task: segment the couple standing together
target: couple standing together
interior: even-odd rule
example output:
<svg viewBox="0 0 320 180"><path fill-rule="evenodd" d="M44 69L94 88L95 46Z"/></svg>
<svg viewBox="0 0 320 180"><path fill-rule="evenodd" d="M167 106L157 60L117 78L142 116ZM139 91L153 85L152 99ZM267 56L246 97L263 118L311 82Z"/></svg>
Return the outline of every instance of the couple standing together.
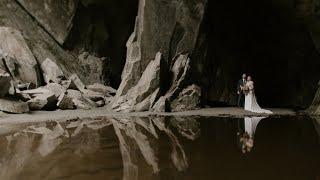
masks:
<svg viewBox="0 0 320 180"><path fill-rule="evenodd" d="M255 96L254 87L254 83L251 76L246 76L248 75L244 74L242 75L242 79L238 81L237 89L238 99L238 107L244 107L245 110L257 113L261 113L272 114L272 111L264 109L261 108L258 104Z"/></svg>

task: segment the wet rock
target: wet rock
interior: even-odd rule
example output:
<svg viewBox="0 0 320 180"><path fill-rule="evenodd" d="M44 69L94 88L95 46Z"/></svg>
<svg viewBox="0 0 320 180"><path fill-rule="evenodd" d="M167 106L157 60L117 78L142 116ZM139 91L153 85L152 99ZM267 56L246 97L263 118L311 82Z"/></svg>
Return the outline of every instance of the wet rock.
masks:
<svg viewBox="0 0 320 180"><path fill-rule="evenodd" d="M58 101L58 100L54 93L49 92L49 93L40 94L36 96L32 99L27 102L30 109L33 110L52 110L56 109L57 106L56 105Z"/></svg>
<svg viewBox="0 0 320 180"><path fill-rule="evenodd" d="M88 88L89 90L101 93L105 95L115 95L117 91L118 90L116 90L113 88L109 86L106 86L102 84L97 83L93 83L95 84L89 85L87 86L87 90Z"/></svg>
<svg viewBox="0 0 320 180"><path fill-rule="evenodd" d="M67 89L61 85L57 83L51 83L47 84L45 87L44 85L44 89L46 89L50 91L58 98L60 95L65 93Z"/></svg>
<svg viewBox="0 0 320 180"><path fill-rule="evenodd" d="M64 77L64 73L62 71L55 62L54 63L51 59L47 58L44 62L41 63L41 70L42 70L45 83L49 84L49 83L53 82L56 83L60 83L61 81Z"/></svg>
<svg viewBox="0 0 320 180"><path fill-rule="evenodd" d="M66 88L68 89L75 89L80 91L86 88L84 84L78 76L77 74L72 74L69 78L70 82L71 81L69 85L70 86Z"/></svg>
<svg viewBox="0 0 320 180"><path fill-rule="evenodd" d="M10 99L0 99L0 111L11 113L21 114L22 113L26 113L30 111L27 103L18 100Z"/></svg>
<svg viewBox="0 0 320 180"><path fill-rule="evenodd" d="M11 79L10 74L9 74L6 72L0 69L0 98L3 97L7 94L8 94L9 90L11 86Z"/></svg>
<svg viewBox="0 0 320 180"><path fill-rule="evenodd" d="M58 108L63 110L70 109L74 109L75 107L75 105L72 98L69 96L65 94L61 94L58 99L58 103L57 104Z"/></svg>
<svg viewBox="0 0 320 180"><path fill-rule="evenodd" d="M5 55L5 61L6 65L9 69L10 73L15 80L19 80L24 83L32 82L38 86L40 85L39 69L37 66L37 62L31 51L28 46L20 31L9 27L0 27L0 48Z"/></svg>
<svg viewBox="0 0 320 180"><path fill-rule="evenodd" d="M172 101L170 105L171 109L171 111L175 112L176 111L181 111L192 110L200 108L200 101L201 93L201 89L199 86L192 84L194 85L191 85L182 90L182 91L177 98Z"/></svg>

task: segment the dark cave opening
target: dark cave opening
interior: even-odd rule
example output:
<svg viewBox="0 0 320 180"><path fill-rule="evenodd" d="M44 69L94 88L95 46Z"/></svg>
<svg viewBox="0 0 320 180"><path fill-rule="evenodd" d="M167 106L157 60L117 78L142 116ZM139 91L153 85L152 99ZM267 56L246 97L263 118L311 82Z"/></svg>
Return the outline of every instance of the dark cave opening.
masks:
<svg viewBox="0 0 320 180"><path fill-rule="evenodd" d="M291 0L272 1L268 0L259 1L251 0L242 1L233 0L229 1L209 1L205 26L206 26L208 45L208 52L205 71L202 83L206 104L213 105L221 104L226 105L234 105L236 100L236 85L243 72L251 75L255 81L256 93L260 105L268 107L282 107L305 108L309 106L314 96L317 86L317 82L320 75L316 68L320 66L319 54L315 46L307 26L302 18L297 17L297 11L295 2Z"/></svg>
<svg viewBox="0 0 320 180"><path fill-rule="evenodd" d="M105 57L110 58L108 66L110 66L110 72L109 76L110 86L117 88L121 81L121 75L126 59L126 42L134 29L136 17L138 10L138 0L119 0L115 1L93 0L81 0L77 12L75 16L74 25L70 36L65 44L66 48L72 51L77 55L80 51L86 51L99 57Z"/></svg>

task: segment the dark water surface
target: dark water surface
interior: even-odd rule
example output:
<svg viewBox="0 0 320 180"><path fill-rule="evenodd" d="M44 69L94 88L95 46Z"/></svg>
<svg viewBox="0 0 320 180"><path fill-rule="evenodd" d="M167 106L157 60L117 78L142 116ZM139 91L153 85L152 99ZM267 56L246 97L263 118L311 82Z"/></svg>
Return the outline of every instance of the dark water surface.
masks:
<svg viewBox="0 0 320 180"><path fill-rule="evenodd" d="M117 119L86 119L59 123L55 122L26 124L22 125L0 125L0 180L15 179L37 180L50 179L73 179L78 180L123 179L127 180L146 179L160 179L169 180L173 179L238 180L320 180L320 120L299 116L297 117L281 117L273 118L248 117L240 119L227 118L181 117L161 117Z"/></svg>

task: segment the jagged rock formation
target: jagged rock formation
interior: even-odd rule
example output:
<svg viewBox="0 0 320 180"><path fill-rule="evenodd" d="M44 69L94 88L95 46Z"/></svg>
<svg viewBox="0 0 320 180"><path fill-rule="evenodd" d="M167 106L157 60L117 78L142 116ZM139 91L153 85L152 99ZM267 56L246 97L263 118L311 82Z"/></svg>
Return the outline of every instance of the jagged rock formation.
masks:
<svg viewBox="0 0 320 180"><path fill-rule="evenodd" d="M153 72L150 68L150 60L154 58L157 52L160 52L163 60L160 64L160 70L163 74L155 77L157 81L158 85L152 88L155 93L157 88L160 88L160 96L165 94L171 85L170 67L171 62L175 60L174 58L181 53L187 54L182 58L189 62L188 54L192 54L196 50L198 37L200 33L200 27L204 16L206 4L206 0L196 1L170 1L160 2L141 0L139 3L138 17L137 15L135 30L127 42L127 60L122 75L122 81L119 87L117 94L113 103L113 108L119 109L122 105L126 109L134 109L131 105L123 104L123 97L130 93L144 81L146 74ZM142 94L135 95L139 97L134 105L142 102L149 96L159 96L150 91L147 94L137 91ZM177 76L181 76L180 71L173 75L173 83L178 83L181 81L187 81L187 79L177 79ZM173 84L173 87L177 86L178 90L169 91L170 94L178 94L185 85L177 85ZM166 96L170 98L168 102L175 98L174 96ZM153 102L148 101L150 105L149 110ZM177 69L173 65L173 72ZM145 107L140 110L148 110ZM159 53L156 58L159 58Z"/></svg>
<svg viewBox="0 0 320 180"><path fill-rule="evenodd" d="M311 105L308 110L311 114L318 115L320 115L320 89L319 87L316 93L313 101ZM318 84L319 85L320 87L320 84Z"/></svg>
<svg viewBox="0 0 320 180"><path fill-rule="evenodd" d="M83 81L89 84L94 83L101 79L96 79L95 82L91 82L97 75L94 73L102 73L98 71L90 74L85 74L88 69L88 64L81 64L80 60L74 55L65 50L61 45L69 34L69 30L72 26L72 18L74 13L75 13L77 1L67 1L71 4L64 8L59 8L63 4L55 2L50 3L46 1L38 2L29 2L19 1L5 0L0 1L0 26L10 27L17 30L20 30L32 54L40 64L48 58L57 63L64 73L67 76L73 73L78 74ZM98 64L102 67L106 67L102 63ZM97 63L88 61L88 63ZM60 11L66 12L64 14ZM66 16L59 16L63 14ZM105 83L101 81L98 83Z"/></svg>

